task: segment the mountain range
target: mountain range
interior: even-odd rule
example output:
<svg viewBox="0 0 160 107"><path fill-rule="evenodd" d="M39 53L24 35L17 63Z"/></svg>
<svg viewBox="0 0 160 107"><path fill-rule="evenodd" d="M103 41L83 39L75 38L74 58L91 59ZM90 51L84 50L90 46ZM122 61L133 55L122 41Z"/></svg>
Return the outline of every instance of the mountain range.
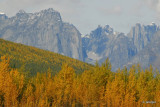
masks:
<svg viewBox="0 0 160 107"><path fill-rule="evenodd" d="M61 18L60 13L56 11L51 8L45 10L35 13L27 13L23 10L20 10L15 16L8 18L5 14L1 14L0 17L0 38L18 43L22 43L23 44L37 47L43 49L48 50L65 55L76 59L83 60L82 51L81 35L79 31L71 24L63 22Z"/></svg>
<svg viewBox="0 0 160 107"><path fill-rule="evenodd" d="M132 27L128 34L121 32L116 32L113 28L108 25L104 26L104 27L99 25L95 30L91 31L91 33L86 35L81 35L74 25L64 22L63 21L60 15L60 13L51 8L38 12L34 13L27 13L21 9L14 17L9 17L4 14L0 14L0 38L18 43L22 43L23 44L32 46L51 51L83 61L94 64L97 60L101 64L108 57L111 62L113 70L115 70L118 68L122 68L125 66L129 67L133 64L140 63L143 68L147 67L151 64L156 68L160 69L159 65L160 59L160 30L159 26L152 22L150 25L143 25L139 23Z"/></svg>
<svg viewBox="0 0 160 107"><path fill-rule="evenodd" d="M115 30L108 25L104 26L106 27L99 26L88 35L83 36L82 40L83 44L83 48L84 47L86 51L86 55L85 59L86 61L91 63L95 63L96 60L100 62L100 63L104 62L108 56L113 66L114 71L118 68L122 68L125 66L129 67L134 64L141 64L142 68L146 68L146 67L150 66L150 64L154 65L154 67L159 68L157 57L159 58L159 47L158 43L160 34L159 30L159 26L152 22L150 25L143 25L139 23L138 23L133 27L131 29L129 33L127 34L122 33L114 31Z"/></svg>

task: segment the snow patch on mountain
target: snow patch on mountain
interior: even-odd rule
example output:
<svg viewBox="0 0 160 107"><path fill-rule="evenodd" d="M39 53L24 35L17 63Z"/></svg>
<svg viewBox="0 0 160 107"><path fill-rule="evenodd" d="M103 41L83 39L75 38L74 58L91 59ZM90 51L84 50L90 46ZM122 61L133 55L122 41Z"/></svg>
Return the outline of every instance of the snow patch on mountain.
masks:
<svg viewBox="0 0 160 107"><path fill-rule="evenodd" d="M6 13L0 12L1 15L4 15Z"/></svg>
<svg viewBox="0 0 160 107"><path fill-rule="evenodd" d="M89 35L81 35L81 38L90 38Z"/></svg>
<svg viewBox="0 0 160 107"><path fill-rule="evenodd" d="M87 53L88 58L89 58L96 61L97 60L99 60L103 57L101 56L100 56L94 52L92 51L88 52Z"/></svg>

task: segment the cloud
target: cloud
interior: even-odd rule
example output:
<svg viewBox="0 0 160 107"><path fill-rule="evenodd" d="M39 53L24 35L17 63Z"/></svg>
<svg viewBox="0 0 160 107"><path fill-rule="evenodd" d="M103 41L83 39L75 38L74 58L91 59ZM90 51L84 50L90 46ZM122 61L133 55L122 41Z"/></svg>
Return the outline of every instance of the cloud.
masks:
<svg viewBox="0 0 160 107"><path fill-rule="evenodd" d="M144 3L150 8L154 10L159 13L160 13L160 0L142 0L143 2Z"/></svg>
<svg viewBox="0 0 160 107"><path fill-rule="evenodd" d="M100 11L106 15L118 15L122 14L122 8L119 6L115 6L111 8L101 8Z"/></svg>
<svg viewBox="0 0 160 107"><path fill-rule="evenodd" d="M15 15L15 13L22 9L23 9L28 12L29 10L29 12L33 12L48 8L53 8L58 11L62 12L62 14L67 12L68 13L76 13L76 12L78 8L76 8L74 7L77 7L75 6L80 7L81 3L82 4L80 0L4 0L0 1L0 11L7 13L7 15L11 16ZM73 8L74 8L75 8L74 10Z"/></svg>
<svg viewBox="0 0 160 107"><path fill-rule="evenodd" d="M122 13L122 8L120 6L116 6L113 8L114 9L109 11L112 13L118 14Z"/></svg>

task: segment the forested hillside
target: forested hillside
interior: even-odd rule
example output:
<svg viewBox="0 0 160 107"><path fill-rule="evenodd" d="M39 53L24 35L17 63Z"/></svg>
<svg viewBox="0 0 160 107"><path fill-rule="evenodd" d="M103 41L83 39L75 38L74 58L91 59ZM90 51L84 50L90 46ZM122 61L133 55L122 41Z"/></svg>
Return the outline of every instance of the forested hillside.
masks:
<svg viewBox="0 0 160 107"><path fill-rule="evenodd" d="M9 62L10 60L6 57L1 57L0 66L0 106L3 107L160 107L160 75L159 71L155 71L151 68L144 70L139 67L141 66L133 66L128 70L125 68L116 72L111 72L111 65L108 59L107 61L100 66L97 64L95 68L86 71L81 74L76 74L74 69L68 65L63 63L61 71L55 75L51 75L51 71L49 69L44 73L39 73L33 77L28 78L23 74L15 69L9 68Z"/></svg>
<svg viewBox="0 0 160 107"><path fill-rule="evenodd" d="M55 53L36 48L30 46L26 46L24 45L11 42L1 39L0 40L0 56L4 56L4 55L10 58L10 67L14 68L18 68L21 71L30 72L31 74L35 74L38 72L42 72L46 71L50 68L54 73L60 71L61 67L63 63L67 63L68 64L75 69L76 73L80 73L86 70L91 68L94 67L86 63L84 63L75 59L71 58Z"/></svg>
<svg viewBox="0 0 160 107"><path fill-rule="evenodd" d="M36 48L14 43L0 39L0 57L1 55L0 64L0 106L5 107L69 107L134 107L151 106L160 107L160 74L158 70L153 70L152 65L147 69L142 69L138 64L137 66L133 65L130 69L125 68L119 69L115 72L112 72L112 66L108 58L101 66L97 64L93 66L74 59L47 51L42 50ZM31 75L26 74L25 72L30 72Z"/></svg>

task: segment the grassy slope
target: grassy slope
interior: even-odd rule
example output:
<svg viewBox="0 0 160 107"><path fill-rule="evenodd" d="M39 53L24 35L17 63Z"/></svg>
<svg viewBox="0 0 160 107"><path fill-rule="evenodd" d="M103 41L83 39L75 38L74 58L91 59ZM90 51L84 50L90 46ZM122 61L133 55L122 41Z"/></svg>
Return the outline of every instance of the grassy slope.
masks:
<svg viewBox="0 0 160 107"><path fill-rule="evenodd" d="M73 67L75 69L76 73L80 73L93 67L92 65L88 64L78 60L64 56L59 54L44 50L29 46L27 46L20 44L11 42L1 39L0 40L0 56L7 55L5 56L10 57L11 61L11 67L16 68L27 71L31 72L31 74L36 74L36 72L44 72L48 70L50 68L53 70L51 71L57 72L60 70L63 63L66 63Z"/></svg>

